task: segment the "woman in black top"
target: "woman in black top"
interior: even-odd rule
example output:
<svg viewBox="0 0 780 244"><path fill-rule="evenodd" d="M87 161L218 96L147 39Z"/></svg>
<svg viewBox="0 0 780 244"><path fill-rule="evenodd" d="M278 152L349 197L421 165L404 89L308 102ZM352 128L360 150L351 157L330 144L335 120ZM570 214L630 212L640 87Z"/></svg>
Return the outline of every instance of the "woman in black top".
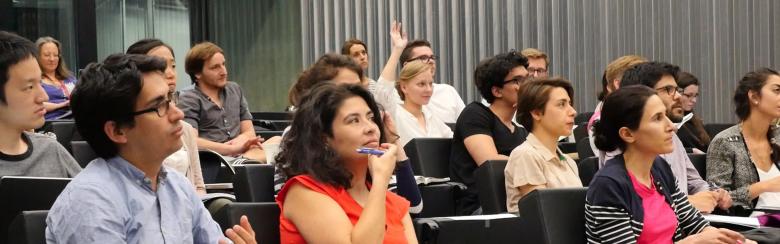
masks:
<svg viewBox="0 0 780 244"><path fill-rule="evenodd" d="M711 137L706 131L702 120L693 110L699 95L699 82L697 78L688 72L680 71L678 75L677 83L679 88L683 89L683 91L680 95L680 100L683 109L686 116L693 116L690 120L684 123L682 127L678 129L677 134L685 147L688 148L696 149L702 152L706 152L710 142Z"/></svg>
<svg viewBox="0 0 780 244"><path fill-rule="evenodd" d="M672 142L674 126L667 116L665 106L654 90L644 86L629 86L622 88L611 94L605 99L600 121L595 124L595 144L600 150L609 151L620 149L623 153L608 161L604 167L596 174L588 189L585 208L586 234L589 243L691 243L737 243L745 240L740 234L733 231L711 227L698 211L690 205L685 195L679 189L669 164L657 155L671 152L674 147Z"/></svg>
<svg viewBox="0 0 780 244"><path fill-rule="evenodd" d="M506 160L513 149L523 143L528 133L524 128L511 121L515 111L520 84L524 82L528 75L527 69L528 64L527 59L518 52L513 51L494 56L480 62L475 71L475 82L482 96L490 105L486 106L478 102L474 102L466 106L457 120L454 132L451 153L450 176L453 181L460 182L467 186L466 194L458 201L458 213L464 215L481 213L474 174L477 167L488 160Z"/></svg>

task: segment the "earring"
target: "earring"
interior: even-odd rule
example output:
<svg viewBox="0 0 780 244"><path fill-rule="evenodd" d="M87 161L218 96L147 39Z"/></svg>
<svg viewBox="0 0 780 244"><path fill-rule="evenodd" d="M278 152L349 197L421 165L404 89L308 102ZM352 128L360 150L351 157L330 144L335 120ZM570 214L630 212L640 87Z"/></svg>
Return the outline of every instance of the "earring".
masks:
<svg viewBox="0 0 780 244"><path fill-rule="evenodd" d="M758 105L758 101L754 101L754 104L757 105Z"/></svg>

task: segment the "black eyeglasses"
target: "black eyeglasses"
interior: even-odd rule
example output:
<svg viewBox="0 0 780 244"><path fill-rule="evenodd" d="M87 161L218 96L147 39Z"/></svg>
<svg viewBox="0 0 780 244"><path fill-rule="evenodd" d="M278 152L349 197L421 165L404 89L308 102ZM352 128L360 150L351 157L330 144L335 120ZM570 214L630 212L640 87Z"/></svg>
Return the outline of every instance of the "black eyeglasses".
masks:
<svg viewBox="0 0 780 244"><path fill-rule="evenodd" d="M136 116L147 113L154 112L160 117L164 117L167 114L171 107L176 105L178 101L178 96L173 92L171 92L166 95L166 100L150 108L134 112L130 115Z"/></svg>
<svg viewBox="0 0 780 244"><path fill-rule="evenodd" d="M429 55L431 56L426 55L422 55L408 60L407 62L410 62L418 60L422 61L426 63L430 63L433 61L437 60L438 57L435 55Z"/></svg>
<svg viewBox="0 0 780 244"><path fill-rule="evenodd" d="M503 85L510 83L514 83L515 84L520 85L526 81L527 77L517 76L513 78L512 79L503 81Z"/></svg>
<svg viewBox="0 0 780 244"><path fill-rule="evenodd" d="M673 85L670 85L663 87L655 89L659 92L661 92L662 91L667 93L667 95L672 96L676 93L683 94L684 89Z"/></svg>

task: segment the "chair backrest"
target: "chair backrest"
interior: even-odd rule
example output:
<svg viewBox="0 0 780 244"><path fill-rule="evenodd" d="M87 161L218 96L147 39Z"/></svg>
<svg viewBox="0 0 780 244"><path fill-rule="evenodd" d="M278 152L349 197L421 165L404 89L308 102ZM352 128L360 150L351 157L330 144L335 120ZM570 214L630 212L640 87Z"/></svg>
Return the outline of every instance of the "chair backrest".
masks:
<svg viewBox="0 0 780 244"><path fill-rule="evenodd" d="M220 226L224 230L238 224L242 215L246 215L255 232L255 238L257 243L272 244L280 243L280 236L279 221L280 209L275 202L251 203L245 203L235 202L226 205L222 208L214 215L214 219Z"/></svg>
<svg viewBox="0 0 780 244"><path fill-rule="evenodd" d="M70 142L76 140L83 140L78 132L77 133L75 122L73 121L58 121L56 122L52 122L51 125L52 132L56 135L58 142L69 152L71 152L71 146Z"/></svg>
<svg viewBox="0 0 780 244"><path fill-rule="evenodd" d="M734 125L734 124L711 123L710 123L704 125L705 130L710 136L712 138L722 131Z"/></svg>
<svg viewBox="0 0 780 244"><path fill-rule="evenodd" d="M234 193L238 202L274 202L274 166L267 164L247 164L243 165L238 165L234 166L236 174L233 180Z"/></svg>
<svg viewBox="0 0 780 244"><path fill-rule="evenodd" d="M45 235L46 221L48 210L37 210L33 211L22 211L11 223L8 231L13 234L9 236L8 243L29 244L45 244L46 240Z"/></svg>
<svg viewBox="0 0 780 244"><path fill-rule="evenodd" d="M506 201L506 194L504 170L507 164L507 160L488 160L476 169L475 175L476 177L476 184L479 194L479 200L482 207L483 214L494 214L507 212Z"/></svg>
<svg viewBox="0 0 780 244"><path fill-rule="evenodd" d="M577 151L577 146L576 142L559 142L558 145L559 148L562 152L567 154L572 153L576 153Z"/></svg>
<svg viewBox="0 0 780 244"><path fill-rule="evenodd" d="M702 179L706 179L706 154L698 154L688 153L688 156L692 163L694 167L695 167Z"/></svg>
<svg viewBox="0 0 780 244"><path fill-rule="evenodd" d="M405 145L404 149L411 163L415 175L421 175L429 177L444 178L449 177L450 151L452 140L451 138L414 138Z"/></svg>
<svg viewBox="0 0 780 244"><path fill-rule="evenodd" d="M560 243L574 244L585 243L585 226L584 213L585 197L587 192L587 188L555 188L553 189L542 189L533 191L524 197L519 202L520 217L522 222L522 232L526 243L541 243L545 244Z"/></svg>
<svg viewBox="0 0 780 244"><path fill-rule="evenodd" d="M71 141L70 143L72 152L71 153L74 158L81 167L84 168L94 159L99 157L97 155L91 147L86 141Z"/></svg>
<svg viewBox="0 0 780 244"><path fill-rule="evenodd" d="M467 216L470 218L455 218L449 217L427 218L419 218L413 219L413 224L419 243L436 244L461 244L484 243L530 243L524 241L524 237L518 233L522 223L520 218L509 213L508 216Z"/></svg>
<svg viewBox="0 0 780 244"><path fill-rule="evenodd" d="M577 127L573 130L574 138L575 136L575 141L578 142L582 139L588 137L587 124L588 123L577 123Z"/></svg>
<svg viewBox="0 0 780 244"><path fill-rule="evenodd" d="M65 188L71 179L67 178L22 177L14 176L5 176L0 179L0 242L7 241L8 227L12 220L23 211L36 210L49 210L59 195Z"/></svg>
<svg viewBox="0 0 780 244"><path fill-rule="evenodd" d="M581 113L578 113L575 118L574 120L575 124L587 123L594 113L595 112L585 112Z"/></svg>
<svg viewBox="0 0 780 244"><path fill-rule="evenodd" d="M253 119L264 120L291 120L293 115L293 113L287 112L251 112L252 117Z"/></svg>
<svg viewBox="0 0 780 244"><path fill-rule="evenodd" d="M592 156L581 160L578 165L578 170L579 176L582 182L583 186L588 186L591 181L595 175L599 168L598 157Z"/></svg>
<svg viewBox="0 0 780 244"><path fill-rule="evenodd" d="M205 184L220 183L229 183L233 181L232 178L233 178L234 170L230 164L219 154L211 150L201 149L199 152L199 156L203 178Z"/></svg>
<svg viewBox="0 0 780 244"><path fill-rule="evenodd" d="M590 146L589 137L584 137L586 138L579 139L576 146L579 159L582 159L590 157L595 156L595 154Z"/></svg>
<svg viewBox="0 0 780 244"><path fill-rule="evenodd" d="M452 216L456 215L456 200L461 193L462 190L459 185L451 183L446 183L442 184L424 185L419 187L424 207L420 213L413 215L414 218Z"/></svg>

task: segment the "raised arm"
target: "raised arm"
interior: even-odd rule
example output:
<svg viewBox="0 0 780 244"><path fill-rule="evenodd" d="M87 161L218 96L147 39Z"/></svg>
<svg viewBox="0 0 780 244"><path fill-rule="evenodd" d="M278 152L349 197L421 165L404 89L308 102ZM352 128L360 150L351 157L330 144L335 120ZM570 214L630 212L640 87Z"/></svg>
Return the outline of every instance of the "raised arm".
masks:
<svg viewBox="0 0 780 244"><path fill-rule="evenodd" d="M407 43L406 35L402 30L401 23L394 21L391 26L390 34L391 38L392 48L391 54L377 82L377 85L373 95L377 102L379 104L388 112L393 115L395 114L396 105L401 103L400 99L395 88L395 83L397 78L396 73L400 55Z"/></svg>
<svg viewBox="0 0 780 244"><path fill-rule="evenodd" d="M403 32L402 27L402 23L394 21L391 25L390 35L391 39L391 53L381 73L380 78L392 82L397 80L396 71L399 64L399 59L401 54L408 42L407 34Z"/></svg>

